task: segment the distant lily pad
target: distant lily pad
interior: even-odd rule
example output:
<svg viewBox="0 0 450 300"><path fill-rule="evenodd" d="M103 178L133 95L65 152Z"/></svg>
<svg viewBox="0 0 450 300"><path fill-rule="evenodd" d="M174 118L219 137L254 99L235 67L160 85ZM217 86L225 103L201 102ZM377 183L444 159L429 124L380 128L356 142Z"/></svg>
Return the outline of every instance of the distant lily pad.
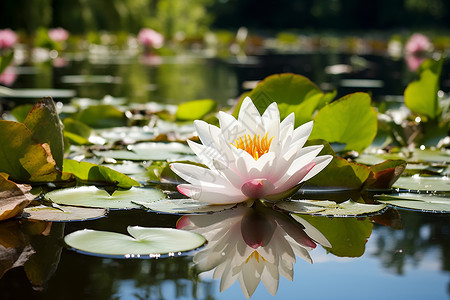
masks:
<svg viewBox="0 0 450 300"><path fill-rule="evenodd" d="M146 208L159 212L180 214L203 213L215 212L224 210L229 209L235 206L234 204L228 205L213 205L206 203L190 199L163 199L158 201L148 202L144 202L132 201L135 203L141 205Z"/></svg>
<svg viewBox="0 0 450 300"><path fill-rule="evenodd" d="M337 203L332 201L314 200L305 200L285 201L281 201L275 205L279 208L288 211L292 213L311 214L324 216L343 217L351 217L376 213L384 209L387 205L381 204L374 205L370 204L363 204L355 202L350 199L342 203Z"/></svg>
<svg viewBox="0 0 450 300"><path fill-rule="evenodd" d="M450 213L450 197L432 195L428 194L400 193L396 195L387 195L375 196L376 200L386 204L399 207L424 211L429 212L446 213Z"/></svg>
<svg viewBox="0 0 450 300"><path fill-rule="evenodd" d="M107 140L112 142L117 141L147 141L153 139L155 135L153 130L149 128L135 127L116 127L108 129L98 130L97 133Z"/></svg>
<svg viewBox="0 0 450 300"><path fill-rule="evenodd" d="M397 181L393 186L397 188L405 189L409 190L428 191L435 191L446 192L450 191L450 178L446 176L440 177L435 176L433 177L425 177L416 175L411 177L400 177Z"/></svg>
<svg viewBox="0 0 450 300"><path fill-rule="evenodd" d="M102 217L106 214L107 210L100 208L91 208L68 206L59 206L53 207L42 205L25 208L21 216L22 218L35 220L55 222L79 221L83 221L92 219L96 219Z"/></svg>
<svg viewBox="0 0 450 300"><path fill-rule="evenodd" d="M99 156L112 158L118 160L136 160L140 161L149 160L161 160L176 159L192 153L191 149L187 146L180 143L158 143L142 143L131 146L129 146L128 150L120 150L98 151L94 151L95 155Z"/></svg>
<svg viewBox="0 0 450 300"><path fill-rule="evenodd" d="M116 190L111 196L105 189L100 189L94 186L85 186L81 187L56 190L48 193L44 196L57 204L90 207L118 209L123 209L140 208L140 206L133 203L134 201L149 202L159 200L165 197L163 193L160 190L152 188L140 188L134 187L128 190Z"/></svg>
<svg viewBox="0 0 450 300"><path fill-rule="evenodd" d="M92 255L107 256L111 256L121 258L156 258L163 254L168 254L172 257L175 253L179 255L184 251L189 251L197 248L203 245L206 241L204 237L198 234L187 231L168 228L148 228L136 226L129 226L127 229L130 236L123 234L111 232L91 230L87 229L74 232L68 235L64 239L66 244L75 249Z"/></svg>

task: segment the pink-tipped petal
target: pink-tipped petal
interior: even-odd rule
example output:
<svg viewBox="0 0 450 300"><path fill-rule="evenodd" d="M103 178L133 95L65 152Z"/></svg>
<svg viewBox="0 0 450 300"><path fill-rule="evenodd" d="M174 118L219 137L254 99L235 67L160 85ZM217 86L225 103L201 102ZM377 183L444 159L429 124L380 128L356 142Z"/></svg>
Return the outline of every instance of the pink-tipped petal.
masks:
<svg viewBox="0 0 450 300"><path fill-rule="evenodd" d="M275 187L272 182L266 179L253 179L244 183L241 188L242 193L249 198L254 199L262 198L263 197L273 191Z"/></svg>

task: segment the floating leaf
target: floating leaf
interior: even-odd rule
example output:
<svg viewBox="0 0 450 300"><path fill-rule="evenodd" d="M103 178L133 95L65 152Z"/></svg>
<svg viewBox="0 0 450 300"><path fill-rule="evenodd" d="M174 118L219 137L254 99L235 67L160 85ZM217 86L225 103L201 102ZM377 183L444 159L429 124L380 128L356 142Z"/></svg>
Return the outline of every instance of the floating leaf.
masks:
<svg viewBox="0 0 450 300"><path fill-rule="evenodd" d="M140 206L133 203L134 201L143 202L150 202L159 200L165 197L163 193L160 190L152 188L140 188L134 187L128 190L116 190L111 196L106 190L98 188L94 186L85 186L73 188L55 190L44 195L45 197L58 204L76 206L93 207L117 209L121 209L140 208Z"/></svg>
<svg viewBox="0 0 450 300"><path fill-rule="evenodd" d="M133 186L139 186L140 183L124 174L114 170L107 167L94 164L87 162L79 162L74 160L64 159L64 172L72 173L77 180L84 183L94 183L108 185L116 185L121 188L129 188Z"/></svg>
<svg viewBox="0 0 450 300"><path fill-rule="evenodd" d="M149 160L166 160L170 159L174 160L188 154L193 154L189 147L180 143L159 143L155 142L153 143L142 143L134 145L128 147L129 151L125 150L94 151L94 154L98 156L113 158L119 160L136 160L140 161Z"/></svg>
<svg viewBox="0 0 450 300"><path fill-rule="evenodd" d="M446 176L440 177L424 177L415 175L411 177L400 177L394 185L394 187L402 189L424 191L435 191L446 192L450 191L450 178Z"/></svg>
<svg viewBox="0 0 450 300"><path fill-rule="evenodd" d="M3 55L0 55L0 74L5 70L12 61L14 57L14 51L12 51L7 54Z"/></svg>
<svg viewBox="0 0 450 300"><path fill-rule="evenodd" d="M306 122L311 120L314 112L334 98L335 93L324 94L316 85L307 78L300 75L289 73L279 74L269 76L259 83L248 95L250 97L260 113L263 113L268 106L273 102L277 102L280 112L281 119L283 119L293 112L295 113L295 126L298 126ZM236 108L234 113L237 114L240 108L241 102Z"/></svg>
<svg viewBox="0 0 450 300"><path fill-rule="evenodd" d="M135 203L141 205L146 208L159 212L181 214L186 214L205 213L221 211L227 209L229 209L235 206L234 204L228 205L213 205L190 199L163 199L158 201L148 202L142 202L132 201Z"/></svg>
<svg viewBox="0 0 450 300"><path fill-rule="evenodd" d="M373 225L368 218L362 219L364 220L353 218L329 218L304 215L298 215L292 214L293 218L301 223L300 219L304 219L322 233L332 246L331 248L326 248L328 252L330 252L339 257L359 257L363 255L365 251L365 245L372 232Z"/></svg>
<svg viewBox="0 0 450 300"><path fill-rule="evenodd" d="M215 101L211 99L204 99L200 100L197 100L185 102L179 105L175 116L177 120L185 121L188 120L197 120L202 119L208 114L212 112L216 109L217 105Z"/></svg>
<svg viewBox="0 0 450 300"><path fill-rule="evenodd" d="M33 134L33 138L43 145L47 144L50 148L51 153L58 169L58 170L62 170L64 150L63 130L62 125L57 112L55 103L51 97L45 97L35 105L29 113L24 122L27 127Z"/></svg>
<svg viewBox="0 0 450 300"><path fill-rule="evenodd" d="M374 196L375 199L383 203L398 207L419 210L428 212L445 213L450 213L450 197L432 195L428 194L399 193L395 195L388 195Z"/></svg>
<svg viewBox="0 0 450 300"><path fill-rule="evenodd" d="M332 188L344 190L359 190L370 174L370 170L366 166L350 162L342 158L337 157L328 143L322 140L311 140L306 143L307 146L321 144L325 145L319 155L331 154L335 157L324 170L306 182L303 188L308 189L320 187Z"/></svg>
<svg viewBox="0 0 450 300"><path fill-rule="evenodd" d="M33 206L25 208L21 216L22 218L43 221L57 222L78 221L83 221L87 220L96 219L102 217L106 214L107 210L102 208L90 208L70 206L62 206L56 205L53 207L42 205L37 206Z"/></svg>
<svg viewBox="0 0 450 300"><path fill-rule="evenodd" d="M406 168L406 162L402 160L389 160L382 163L374 165L369 168L371 172L368 179L365 182L364 187L367 189L390 189L392 185L396 182Z"/></svg>
<svg viewBox="0 0 450 300"><path fill-rule="evenodd" d="M19 182L51 182L68 179L71 175L64 175L56 169L56 165L49 148L48 144L41 144L34 140L32 132L22 123L0 120L0 132L3 132L0 136L0 172L8 173L12 180Z"/></svg>
<svg viewBox="0 0 450 300"><path fill-rule="evenodd" d="M345 202L339 204L333 201L313 200L302 200L282 201L277 203L276 207L293 213L306 214L311 214L324 216L343 217L351 217L370 214L378 212L384 209L386 205L380 204L376 205L368 204L363 204L355 202L350 199Z"/></svg>
<svg viewBox="0 0 450 300"><path fill-rule="evenodd" d="M346 144L345 150L354 150L360 152L370 145L374 139L377 132L377 114L375 110L370 104L371 100L369 95L365 93L354 93L343 97L322 108L314 118L314 126L309 139L324 139L331 143L335 142L339 143Z"/></svg>
<svg viewBox="0 0 450 300"><path fill-rule="evenodd" d="M110 105L96 105L94 106L90 106L83 110L78 113L74 118L79 121L82 122L91 127L98 128L106 128L126 125L126 119L125 114L114 106Z"/></svg>
<svg viewBox="0 0 450 300"><path fill-rule="evenodd" d="M152 140L155 136L153 130L145 127L144 128L140 127L114 127L114 128L99 130L97 131L99 135L110 142L124 141L128 143L131 139L132 142L141 141L147 141Z"/></svg>
<svg viewBox="0 0 450 300"><path fill-rule="evenodd" d="M20 105L15 107L11 110L11 114L14 116L17 121L23 123L28 115L28 113L32 110L33 106L33 104L23 104L25 105Z"/></svg>
<svg viewBox="0 0 450 300"><path fill-rule="evenodd" d="M75 249L92 255L109 256L124 258L151 258L158 257L162 254L168 254L173 256L174 253L182 254L180 252L193 250L203 245L206 241L204 237L198 234L189 231L166 228L148 228L136 226L129 226L127 229L130 236L123 234L111 232L91 230L87 229L74 232L66 236L64 240L69 246Z"/></svg>
<svg viewBox="0 0 450 300"><path fill-rule="evenodd" d="M65 118L63 122L64 126L64 137L69 139L72 144L83 145L90 144L89 138L91 134L92 130L90 127L83 123L78 121L71 118Z"/></svg>
<svg viewBox="0 0 450 300"><path fill-rule="evenodd" d="M0 174L0 221L3 220L14 217L18 214L35 198L29 191L31 190L31 186L19 184L17 184L7 179L4 175Z"/></svg>
<svg viewBox="0 0 450 300"><path fill-rule="evenodd" d="M442 69L443 59L436 61L429 59L420 65L419 73L420 79L412 82L408 85L404 92L404 97L406 106L416 113L422 115L424 115L432 119L436 118L439 113L438 95L439 83L439 79Z"/></svg>

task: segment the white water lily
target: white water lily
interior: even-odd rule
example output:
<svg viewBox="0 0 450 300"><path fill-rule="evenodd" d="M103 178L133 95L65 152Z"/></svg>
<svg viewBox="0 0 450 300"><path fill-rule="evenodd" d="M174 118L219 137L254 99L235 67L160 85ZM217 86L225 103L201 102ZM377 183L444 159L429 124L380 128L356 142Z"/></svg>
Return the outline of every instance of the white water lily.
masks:
<svg viewBox="0 0 450 300"><path fill-rule="evenodd" d="M194 215L184 216L177 222L177 228L192 231L203 235L208 241L206 247L195 254L193 260L198 271L203 272L214 270L213 279L220 279L220 291L222 292L238 280L244 295L249 299L261 281L272 295L276 294L279 285L280 275L291 281L293 280L293 265L296 261L296 256L312 264L309 251L316 247L316 242L330 248L331 246L326 237L306 221L300 218L297 223L281 213L271 209L260 207L256 209L252 207L239 206L235 208L217 213L206 215Z"/></svg>
<svg viewBox="0 0 450 300"><path fill-rule="evenodd" d="M190 184L180 184L177 189L183 194L193 199L213 204L223 204L238 203L251 199L263 198L272 201L284 198L295 192L301 183L313 177L326 167L333 158L329 155L317 156L322 149L323 145L303 147L312 130L313 122L308 122L294 129L294 113L290 114L281 123L278 107L275 102L269 105L262 116L248 96L243 101L237 121L232 115L220 111L218 115L220 128L198 120L194 124L202 144L188 141L189 146L207 168L187 164L175 163L170 165L172 170Z"/></svg>

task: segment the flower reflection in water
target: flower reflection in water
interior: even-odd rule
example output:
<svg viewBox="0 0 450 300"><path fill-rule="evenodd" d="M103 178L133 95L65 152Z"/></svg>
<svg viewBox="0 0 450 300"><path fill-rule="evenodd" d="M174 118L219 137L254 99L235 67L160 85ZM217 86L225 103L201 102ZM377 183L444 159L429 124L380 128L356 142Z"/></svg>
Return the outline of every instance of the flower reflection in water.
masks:
<svg viewBox="0 0 450 300"><path fill-rule="evenodd" d="M245 296L250 298L261 280L272 295L276 295L280 275L291 281L293 280L293 265L297 256L308 262L313 263L308 251L316 247L316 242L327 247L332 247L324 235L306 221L299 219L299 224L283 213L265 207L259 202L255 202L254 207L239 206L233 209L207 215L194 215L184 216L177 222L177 228L196 232L205 236L208 241L207 246L194 255L194 262L199 272L205 272L214 269L213 278L217 279L221 278L219 291L223 291L232 285L237 279Z"/></svg>

